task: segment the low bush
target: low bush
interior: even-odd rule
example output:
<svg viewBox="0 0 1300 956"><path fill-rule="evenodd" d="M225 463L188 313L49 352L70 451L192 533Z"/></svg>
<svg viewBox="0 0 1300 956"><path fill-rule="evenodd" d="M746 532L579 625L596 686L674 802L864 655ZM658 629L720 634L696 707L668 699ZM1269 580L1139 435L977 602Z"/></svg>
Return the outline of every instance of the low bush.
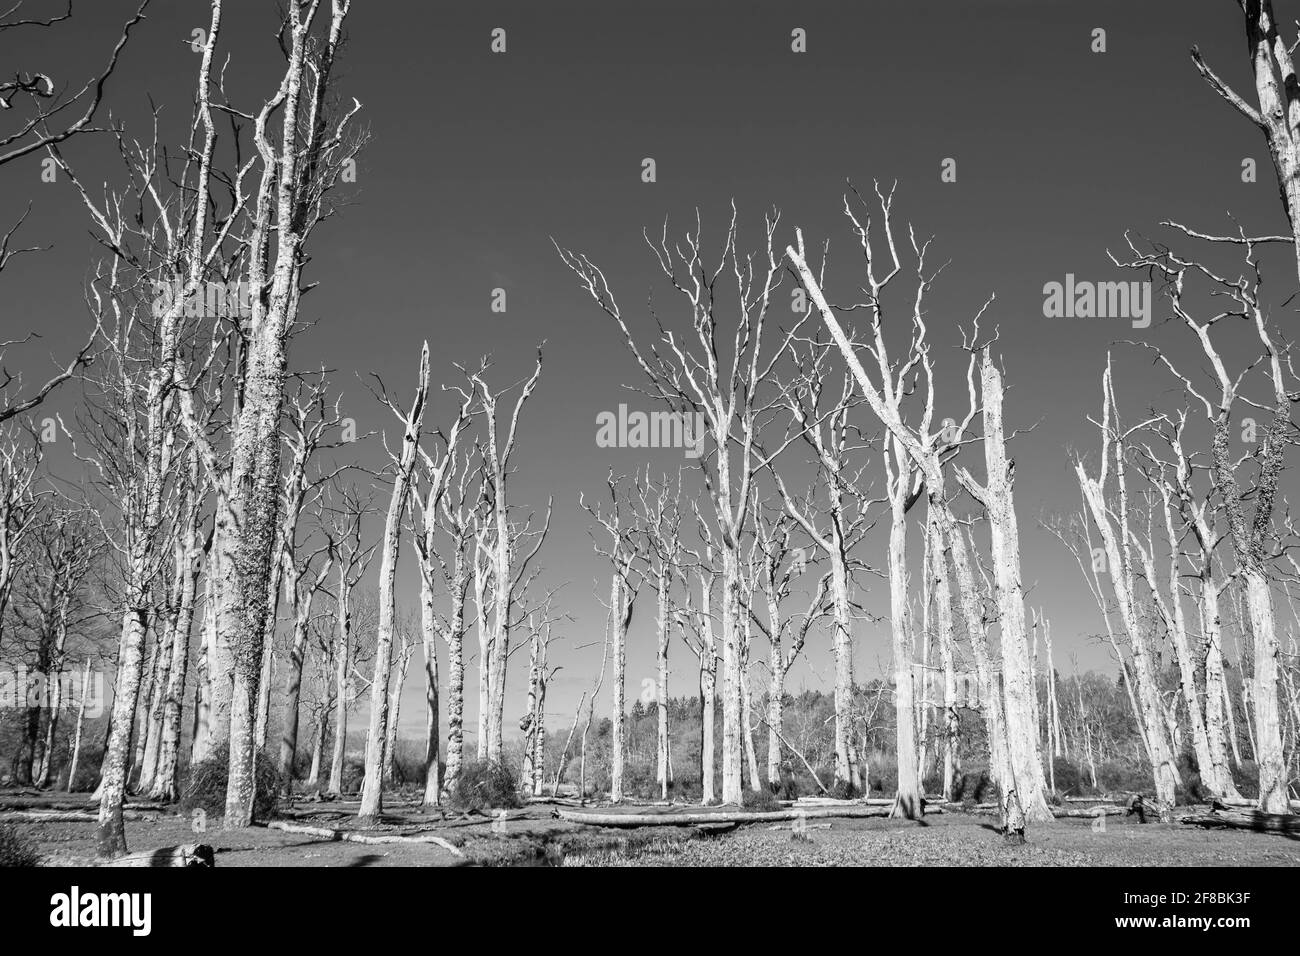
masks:
<svg viewBox="0 0 1300 956"><path fill-rule="evenodd" d="M481 812L491 809L513 809L524 805L519 792L519 782L511 769L501 763L482 761L471 761L462 765L461 771L448 795L448 805L458 812Z"/></svg>
<svg viewBox="0 0 1300 956"><path fill-rule="evenodd" d="M31 867L41 864L42 857L35 844L10 824L0 823L0 867Z"/></svg>
<svg viewBox="0 0 1300 956"><path fill-rule="evenodd" d="M783 809L777 796L767 788L756 791L745 789L742 798L742 807L747 810L762 812L774 811Z"/></svg>
<svg viewBox="0 0 1300 956"><path fill-rule="evenodd" d="M228 743L223 742L211 751L206 758L190 767L181 793L180 806L187 814L199 809L209 816L224 816L226 803L229 768ZM279 795L283 790L283 782L272 758L264 751L255 755L255 779L254 818L265 819L273 815L278 805Z"/></svg>

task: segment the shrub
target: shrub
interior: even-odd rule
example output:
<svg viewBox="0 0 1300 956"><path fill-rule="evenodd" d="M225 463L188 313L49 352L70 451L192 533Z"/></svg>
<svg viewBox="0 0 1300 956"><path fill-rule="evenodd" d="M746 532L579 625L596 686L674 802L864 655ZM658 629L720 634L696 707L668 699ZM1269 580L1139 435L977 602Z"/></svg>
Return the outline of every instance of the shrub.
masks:
<svg viewBox="0 0 1300 956"><path fill-rule="evenodd" d="M511 769L499 762L471 761L463 764L454 786L448 794L449 807L459 812L481 812L488 809L512 809L522 806L518 781Z"/></svg>
<svg viewBox="0 0 1300 956"><path fill-rule="evenodd" d="M1150 771L1146 769L1139 769L1130 765L1109 761L1098 768L1098 782L1103 789L1111 792L1148 793L1152 791L1153 785Z"/></svg>
<svg viewBox="0 0 1300 956"><path fill-rule="evenodd" d="M1080 768L1066 758L1058 756L1054 758L1052 767L1057 793L1062 795L1083 796L1085 789L1084 779Z"/></svg>
<svg viewBox="0 0 1300 956"><path fill-rule="evenodd" d="M787 763L782 763L779 774L780 778L773 792L780 800L797 800L801 794L802 789L792 767Z"/></svg>
<svg viewBox="0 0 1300 956"><path fill-rule="evenodd" d="M204 760L191 766L181 793L180 806L185 813L200 810L211 816L224 816L226 802L229 767L228 742L222 742L215 747ZM254 817L264 819L274 814L283 788L283 782L272 758L264 750L255 754L255 778Z"/></svg>
<svg viewBox="0 0 1300 956"><path fill-rule="evenodd" d="M857 799L860 795L858 788L848 781L841 780L834 783L830 790L829 794L833 799Z"/></svg>
<svg viewBox="0 0 1300 956"><path fill-rule="evenodd" d="M644 799L658 799L661 793L659 783L656 777L656 769L652 764L644 763L629 763L624 766L623 785L624 794Z"/></svg>
<svg viewBox="0 0 1300 956"><path fill-rule="evenodd" d="M747 810L761 812L774 811L783 809L777 796L768 789L765 788L757 791L745 790L742 797L742 807Z"/></svg>
<svg viewBox="0 0 1300 956"><path fill-rule="evenodd" d="M40 864L43 858L34 844L11 824L0 823L0 867L32 867Z"/></svg>

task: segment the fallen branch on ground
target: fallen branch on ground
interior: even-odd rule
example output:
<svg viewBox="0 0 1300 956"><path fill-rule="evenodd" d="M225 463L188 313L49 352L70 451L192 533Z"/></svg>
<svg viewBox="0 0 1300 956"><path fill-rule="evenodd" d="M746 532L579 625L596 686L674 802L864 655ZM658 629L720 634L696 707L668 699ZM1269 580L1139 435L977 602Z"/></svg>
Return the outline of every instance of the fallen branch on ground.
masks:
<svg viewBox="0 0 1300 956"><path fill-rule="evenodd" d="M14 811L0 812L0 820L15 822L98 822L97 812L75 811L49 811L31 810L29 811ZM133 821L155 821L159 815L154 812L123 810L122 815L124 820Z"/></svg>
<svg viewBox="0 0 1300 956"><path fill-rule="evenodd" d="M212 846L201 844L191 844L134 853L108 860L98 861L93 865L104 867L197 868L212 868L215 864L215 854Z"/></svg>
<svg viewBox="0 0 1300 956"><path fill-rule="evenodd" d="M568 822L609 827L677 826L716 823L752 823L821 818L851 818L888 817L889 807L860 807L819 807L774 811L751 811L639 814L615 814L583 812L560 808L555 809L555 815ZM925 811L929 813L941 813L942 809L935 808Z"/></svg>
<svg viewBox="0 0 1300 956"><path fill-rule="evenodd" d="M1188 815L1182 818L1181 823L1210 828L1244 829L1259 832L1289 835L1300 834L1300 819L1293 815L1273 814L1255 810L1212 810L1207 813Z"/></svg>
<svg viewBox="0 0 1300 956"><path fill-rule="evenodd" d="M281 821L272 821L266 824L268 828L286 832L320 837L332 841L343 841L369 845L392 844L432 844L440 846L458 857L465 857L462 851L445 839L432 834L424 833L406 836L396 834L382 835L374 835L309 825L288 823Z"/></svg>

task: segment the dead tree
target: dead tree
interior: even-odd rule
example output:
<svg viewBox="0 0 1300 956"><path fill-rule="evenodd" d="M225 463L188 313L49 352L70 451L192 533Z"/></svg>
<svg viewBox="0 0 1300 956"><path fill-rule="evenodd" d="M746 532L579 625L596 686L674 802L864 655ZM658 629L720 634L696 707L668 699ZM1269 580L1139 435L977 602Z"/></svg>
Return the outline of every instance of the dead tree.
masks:
<svg viewBox="0 0 1300 956"><path fill-rule="evenodd" d="M1191 52L1194 65L1215 92L1264 133L1276 174L1282 201L1291 229L1291 235L1251 237L1251 242L1285 242L1293 245L1300 276L1300 138L1296 135L1300 124L1300 95L1294 62L1295 42L1288 43L1283 37L1271 0L1237 0L1242 16L1256 92L1254 106L1234 90L1207 64L1195 45ZM1224 242L1241 242L1247 237L1243 234L1237 237L1223 237Z"/></svg>
<svg viewBox="0 0 1300 956"><path fill-rule="evenodd" d="M819 576L806 611L801 615L790 615L783 610L783 605L790 596L796 581L806 573L811 563L803 549L791 546L794 519L782 511L773 519L759 506L755 511L755 533L758 543L759 566L756 577L766 605L766 621L755 619L769 641L769 677L766 725L768 729L767 765L767 784L775 792L781 784L782 736L786 676L804 649L809 631L830 612L830 571ZM788 630L791 643L783 643Z"/></svg>
<svg viewBox="0 0 1300 956"><path fill-rule="evenodd" d="M701 761L702 805L715 803L715 760L716 684L718 657L712 608L712 596L717 575L713 547L704 522L696 509L696 518L704 544L699 553L683 546L682 553L691 560L678 565L679 584L684 597L678 616L678 626L684 640L697 656L701 707ZM693 585L698 586L699 598L694 597Z"/></svg>
<svg viewBox="0 0 1300 956"><path fill-rule="evenodd" d="M876 362L879 385L869 376L858 354L860 347L849 339L808 262L801 231L796 230L796 244L785 251L846 362L860 392L893 441L917 469L946 538L954 548L954 561L964 557L952 542L958 533L943 491L942 453L948 442L940 443L941 431L933 428L934 402L932 371L924 324L923 295L935 278L918 265L916 296L912 299L911 340L902 357L892 363L883 335L884 290L902 270L891 222L892 192L886 195L875 189L883 215L882 229L888 254L882 271L877 271L871 236L871 218L861 223L845 198L844 207L866 260L868 300L861 305L870 315L872 338L865 351ZM995 541L996 560L1007 565L998 569L999 583L1008 589L998 599L1010 612L1010 626L1000 627L1007 691L1004 696L1006 738L1011 766L1016 776L1016 791L1029 822L1048 822L1052 817L1044 796L1045 784L1029 705L1028 658L1024 630L1014 625L1025 618L1022 603L1016 616L1014 604L1019 597L1018 556L1010 554L1015 540L1007 511L1010 500L1006 469L990 471L989 481L995 496L990 504L998 516L999 537ZM900 383L909 383L919 376L929 385L919 424L911 427L904 421ZM986 457L994 466L1005 459L1005 452L989 448L986 438ZM919 244L911 237L914 258L922 265L927 244ZM901 633L895 643L906 642Z"/></svg>
<svg viewBox="0 0 1300 956"><path fill-rule="evenodd" d="M1280 480L1287 446L1296 441L1292 406L1300 400L1300 386L1287 349L1278 344L1279 331L1270 323L1259 293L1262 280L1256 241L1242 234L1236 239L1218 240L1215 245L1242 245L1245 271L1235 279L1219 273L1201 261L1181 255L1162 245L1143 253L1129 237L1130 260L1116 263L1157 276L1176 319L1193 333L1210 368L1217 395L1197 382L1166 354L1152 347L1156 356L1202 407L1210 434L1212 480L1223 505L1236 578L1243 593L1253 646L1254 735L1259 775L1259 809L1268 813L1289 814L1278 688L1280 644L1270 581L1271 549ZM1219 322L1235 319L1250 326L1263 352L1239 373L1230 372L1212 334ZM1266 420L1259 428L1264 437L1242 457L1232 452L1235 410L1244 405L1257 409ZM1216 312L1204 318L1198 317L1188 282L1204 287ZM1259 399L1249 395L1250 373L1258 367L1262 381ZM1215 239L1179 226L1193 239Z"/></svg>
<svg viewBox="0 0 1300 956"><path fill-rule="evenodd" d="M43 447L39 433L30 427L20 428L15 424L5 424L0 435L0 649L4 643L7 615L20 563L18 557L25 538L36 528L40 513L40 491L43 455Z"/></svg>
<svg viewBox="0 0 1300 956"><path fill-rule="evenodd" d="M609 497L608 507L589 505L581 492L578 502L606 532L611 540L607 549L603 549L592 534L596 554L604 555L612 565L609 611L611 624L610 643L613 666L613 685L611 705L611 739L610 800L617 803L623 799L626 698L625 691L626 639L640 586L645 576L646 544L627 500L633 492L619 493L623 478L610 470L606 480Z"/></svg>
<svg viewBox="0 0 1300 956"><path fill-rule="evenodd" d="M225 513L215 541L220 572L218 629L225 642L214 671L232 676L229 714L230 767L224 827L248 827L253 814L255 729L272 570L277 560L275 545L281 463L280 432L289 341L297 326L308 238L317 224L330 215L329 195L360 143L347 134L358 104L336 114L331 97L332 75L351 1L333 0L323 17L319 0L290 0L278 38L286 60L278 90L252 115L253 153L245 169L258 168L257 184L252 194L244 195L241 174L236 180L240 212L224 221L238 224L246 251L251 314L242 327L241 397L228 430L228 459L220 457L217 445L201 427L186 389L179 391L188 437L199 446L212 482L221 488L217 503ZM222 0L212 0L212 17L200 71L201 124L210 142L213 132L210 65L220 32Z"/></svg>
<svg viewBox="0 0 1300 956"><path fill-rule="evenodd" d="M523 785L528 792L536 797L544 794L546 731L545 723L547 690L551 679L561 668L548 665L549 646L554 637L553 628L559 617L553 613L552 600L549 596L536 611L528 615L527 624L530 635L530 659L526 711L519 724L523 736Z"/></svg>
<svg viewBox="0 0 1300 956"><path fill-rule="evenodd" d="M143 0L133 16L126 21L104 68L77 88L42 72L16 72L12 78L0 82L0 106L14 121L12 126L0 132L0 167L38 152L51 150L80 133L90 129L102 105L107 84L118 65L134 26L142 20L151 0ZM60 368L32 392L23 392L21 378L0 369L0 424L30 412L43 403L56 388L73 377L89 360L95 341L93 334L68 364ZM0 16L0 36L24 37L32 29L51 28L72 18L71 3L64 14L43 18L22 16L25 0L19 0ZM0 272L18 255L39 251L39 247L16 247L13 240L29 214L31 206L0 239ZM20 340L0 341L0 364L7 349L38 337L34 333Z"/></svg>
<svg viewBox="0 0 1300 956"><path fill-rule="evenodd" d="M695 342L660 325L661 339L647 351L638 345L601 270L586 255L556 248L594 301L618 326L638 366L649 381L648 396L688 422L702 415L714 448L701 459L701 471L712 506L721 560L721 594L723 690L722 802L742 802L742 639L748 612L741 607L742 540L748 528L752 481L762 465L754 449L767 408L761 392L803 320L776 338L775 346L763 333L783 274L773 239L780 215L773 210L765 217L764 246L758 254L743 254L738 247L737 213L734 205L716 268L705 263L698 215L694 234L687 233L682 244L669 245L666 222L658 240L645 237L665 278L684 301ZM718 350L719 337L733 342L729 355ZM734 314L734 329L724 315Z"/></svg>
<svg viewBox="0 0 1300 956"><path fill-rule="evenodd" d="M63 696L63 674L66 662L77 648L69 646L70 636L75 645L100 613L86 591L88 579L104 551L105 541L92 516L79 508L62 505L46 495L34 519L34 527L19 552L21 565L11 611L13 628L7 657L22 655L30 682L25 706L16 782L42 789L50 785L53 775L53 756Z"/></svg>
<svg viewBox="0 0 1300 956"><path fill-rule="evenodd" d="M478 559L474 534L476 512L482 503L481 489L472 488L472 481L482 473L472 467L469 451L458 460L459 423L445 439L443 451L436 456L421 450L424 463L421 507L411 530L420 566L421 594L421 620L423 629L426 690L425 806L438 805L443 789L453 789L460 775L463 759L465 676L464 640L469 626L465 611L471 579L470 564ZM435 636L440 633L448 646L447 714L448 730L445 782L439 778L439 679ZM435 605L435 574L440 578L450 604L446 617L438 615ZM449 546L439 549L436 543L439 531L444 531ZM470 398L463 393L462 418L468 411Z"/></svg>
<svg viewBox="0 0 1300 956"><path fill-rule="evenodd" d="M285 684L285 702L278 761L288 794L292 792L294 762L298 746L302 676L309 643L309 628L316 595L327 585L335 555L328 543L308 550L299 539L300 524L307 509L315 509L314 520L320 521L320 494L325 487L342 473L342 468L312 470L310 466L319 452L341 446L344 435L333 441L329 437L344 424L338 400L328 402L326 376L324 369L311 381L301 380L294 396L287 404L288 425L283 438L289 452L289 463L282 480L280 529L277 537L279 569L272 577L278 595L282 585L292 627ZM259 707L264 734L268 706ZM267 642L274 638L273 622L269 622Z"/></svg>
<svg viewBox="0 0 1300 956"><path fill-rule="evenodd" d="M657 483L651 482L648 465L644 478L634 476L636 522L640 527L646 562L645 580L655 591L657 604L656 627L656 781L659 785L661 799L667 800L672 775L670 760L670 732L668 716L669 647L671 630L676 619L672 591L678 576L675 570L683 558L681 535L682 507L682 484L680 471L674 489L666 475Z"/></svg>
<svg viewBox="0 0 1300 956"><path fill-rule="evenodd" d="M416 464L428 394L429 376L429 350L427 340L422 347L416 391L408 413L401 411L381 388L377 395L396 415L405 429L399 453L389 452L393 468L393 479L380 553L379 585L379 616L365 761L365 774L358 817L374 822L382 812L382 796L387 738L389 691L396 610L395 588L403 519L408 504L413 474Z"/></svg>
<svg viewBox="0 0 1300 956"><path fill-rule="evenodd" d="M379 543L366 547L362 543L362 524L373 510L371 501L346 488L340 492L331 525L327 532L332 562L336 569L336 592L334 596L336 637L333 645L334 681L334 743L331 760L328 793L341 795L349 708L355 693L355 684L351 677L354 666L353 592L365 574Z"/></svg>
<svg viewBox="0 0 1300 956"><path fill-rule="evenodd" d="M828 583L833 611L833 644L835 660L835 782L862 793L866 782L851 740L853 687L852 592L854 574L870 570L853 556L856 548L876 524L870 508L880 502L867 500L863 475L866 467L853 459L863 445L848 420L855 403L851 377L843 376L838 394L826 395L830 350L823 342L811 342L806 356L796 352L797 371L791 382L782 389L782 400L793 420L782 448L796 436L807 446L816 470L816 487L801 498L793 494L773 462L781 450L769 457L769 467L785 510L829 561ZM913 804L920 798L920 780L906 754L915 753L914 738L899 751L900 777L914 793ZM904 496L911 500L899 502L903 514L916 498L909 480ZM900 683L898 697L911 711L910 699ZM906 736L911 716L898 725ZM905 686L911 687L910 669Z"/></svg>
<svg viewBox="0 0 1300 956"><path fill-rule="evenodd" d="M534 531L528 522L512 526L508 486L511 475L510 462L516 446L519 421L523 408L539 383L542 369L542 354L539 348L534 371L522 384L504 431L498 417L498 401L512 389L494 392L484 377L485 367L470 375L471 384L477 393L478 409L484 423L482 452L484 491L490 506L490 529L480 537L480 545L488 549L488 563L482 574L489 578L492 593L490 627L480 666L486 674L487 714L480 710L480 737L486 737L485 756L491 762L501 762L503 755L504 704L508 660L511 653L510 632L516 613L516 604L531 563L543 545L549 527L551 511L549 502L544 526ZM516 551L516 542L529 537L536 539L533 549L520 559ZM489 614L479 603L480 628L488 628ZM475 589L481 598L487 594L486 588Z"/></svg>
<svg viewBox="0 0 1300 956"><path fill-rule="evenodd" d="M1129 493L1127 484L1128 436L1146 426L1146 422L1125 429L1120 423L1115 408L1109 360L1102 380L1103 414L1099 426L1102 441L1099 470L1096 478L1089 476L1082 460L1076 460L1075 471L1094 525L1100 533L1108 572L1122 622L1132 650L1140 711L1154 777L1157 803L1165 813L1173 805L1179 778L1169 737L1166 731L1149 634L1139 618L1135 575L1132 558ZM1116 500L1113 506L1108 499L1107 485L1112 463L1117 486Z"/></svg>

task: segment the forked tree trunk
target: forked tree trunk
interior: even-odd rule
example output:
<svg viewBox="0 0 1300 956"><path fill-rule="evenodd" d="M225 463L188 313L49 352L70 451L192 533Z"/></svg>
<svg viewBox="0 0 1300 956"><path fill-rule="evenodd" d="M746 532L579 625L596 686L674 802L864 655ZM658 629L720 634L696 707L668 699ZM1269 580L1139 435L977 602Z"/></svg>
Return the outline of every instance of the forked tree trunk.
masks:
<svg viewBox="0 0 1300 956"><path fill-rule="evenodd" d="M429 345L425 342L421 353L416 394L409 413L403 420L405 428L400 456L396 460L396 471L385 524L378 584L379 614L374 673L371 688L371 708L365 760L365 774L358 817L365 820L376 820L382 811L382 795L388 738L390 681L396 611L396 577L402 533L401 523L408 501L413 471L416 463L429 383Z"/></svg>
<svg viewBox="0 0 1300 956"><path fill-rule="evenodd" d="M183 578L182 591L172 639L172 659L169 669L167 686L164 694L160 746L153 785L148 795L150 800L169 801L179 798L177 775L183 720L183 706L188 666L201 552L197 542L196 516L192 510L178 554L178 572Z"/></svg>
<svg viewBox="0 0 1300 956"><path fill-rule="evenodd" d="M1146 728L1145 738L1152 765L1157 799L1162 805L1173 806L1177 777L1164 720L1144 631L1136 613L1128 562L1121 554L1118 536L1111 522L1101 488L1084 472L1082 463L1076 463L1076 471L1093 519L1101 534L1120 613L1132 647L1138 700L1143 724ZM1119 507L1122 513L1127 507L1127 496L1121 492ZM1121 534L1124 527L1124 519L1121 513ZM1122 458L1122 451L1116 455Z"/></svg>

